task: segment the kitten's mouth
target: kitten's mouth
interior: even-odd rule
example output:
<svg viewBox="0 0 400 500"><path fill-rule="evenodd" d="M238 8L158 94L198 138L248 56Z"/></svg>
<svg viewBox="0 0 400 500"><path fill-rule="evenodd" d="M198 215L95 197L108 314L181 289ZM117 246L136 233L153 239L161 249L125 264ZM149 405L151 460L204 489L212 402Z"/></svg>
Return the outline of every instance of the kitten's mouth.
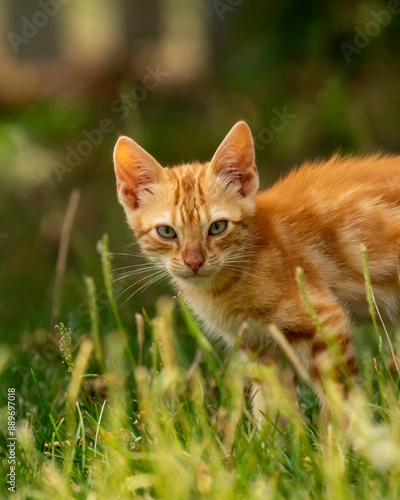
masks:
<svg viewBox="0 0 400 500"><path fill-rule="evenodd" d="M194 273L187 278L192 279L197 279L199 280L207 278L211 276L211 273L203 274Z"/></svg>
<svg viewBox="0 0 400 500"><path fill-rule="evenodd" d="M201 273L203 274L196 273L192 273L192 274L185 276L184 279L190 279L199 280L207 278L211 276L211 273Z"/></svg>
<svg viewBox="0 0 400 500"><path fill-rule="evenodd" d="M194 272L190 274L177 274L176 276L181 279L190 282L195 283L203 281L212 276L214 274L211 272L206 272L194 273Z"/></svg>

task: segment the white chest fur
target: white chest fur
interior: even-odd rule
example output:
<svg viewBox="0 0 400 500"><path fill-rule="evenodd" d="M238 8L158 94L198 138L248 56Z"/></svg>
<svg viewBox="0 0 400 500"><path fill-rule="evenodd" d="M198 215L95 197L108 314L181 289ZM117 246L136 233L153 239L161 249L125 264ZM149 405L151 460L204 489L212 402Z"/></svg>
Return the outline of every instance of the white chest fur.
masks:
<svg viewBox="0 0 400 500"><path fill-rule="evenodd" d="M261 319L255 319L251 317L243 310L239 312L234 308L232 302L226 297L216 297L210 292L184 283L179 287L186 302L209 336L223 340L226 345L230 347L234 346L237 336L241 329L244 321L247 325L243 335L242 342L259 345L265 345L269 344L271 340L268 333L268 322Z"/></svg>

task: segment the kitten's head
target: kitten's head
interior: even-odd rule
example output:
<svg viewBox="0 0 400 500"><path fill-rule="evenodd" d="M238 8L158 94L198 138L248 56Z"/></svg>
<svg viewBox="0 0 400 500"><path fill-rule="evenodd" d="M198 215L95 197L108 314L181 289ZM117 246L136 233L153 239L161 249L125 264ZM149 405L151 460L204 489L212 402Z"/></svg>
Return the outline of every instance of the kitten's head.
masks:
<svg viewBox="0 0 400 500"><path fill-rule="evenodd" d="M192 163L165 169L132 139L120 137L115 147L114 160L119 200L125 210L128 221L143 252L148 258L169 271L171 276L181 282L210 286L214 286L236 273L242 267L254 230L250 222L255 210L255 198L259 183L255 160L254 147L250 130L244 122L237 122L217 150L210 163Z"/></svg>

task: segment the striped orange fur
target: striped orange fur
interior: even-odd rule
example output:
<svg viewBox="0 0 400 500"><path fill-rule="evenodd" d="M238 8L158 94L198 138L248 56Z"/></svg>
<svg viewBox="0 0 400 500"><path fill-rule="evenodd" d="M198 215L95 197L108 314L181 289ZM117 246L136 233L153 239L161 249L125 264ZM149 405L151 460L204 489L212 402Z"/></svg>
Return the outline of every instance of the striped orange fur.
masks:
<svg viewBox="0 0 400 500"><path fill-rule="evenodd" d="M366 245L373 289L379 310L394 321L398 318L400 299L399 274L400 213L400 157L379 156L340 158L336 156L324 163L305 164L265 191L258 193L259 184L251 132L243 121L233 127L209 163L192 163L164 169L133 140L123 136L117 141L114 157L119 199L125 210L128 221L144 254L159 266L168 270L172 280L209 333L232 346L244 320L248 325L241 340L244 352L261 352L260 361L279 359L279 349L268 333L268 324L275 323L309 369L326 415L328 410L324 395L322 376L330 355L325 339L317 330L300 294L295 277L297 267L303 268L306 291L325 333L335 338L342 366L351 378L358 372L350 334L350 321L353 316L368 315L360 245ZM158 233L167 231L167 239Z"/></svg>

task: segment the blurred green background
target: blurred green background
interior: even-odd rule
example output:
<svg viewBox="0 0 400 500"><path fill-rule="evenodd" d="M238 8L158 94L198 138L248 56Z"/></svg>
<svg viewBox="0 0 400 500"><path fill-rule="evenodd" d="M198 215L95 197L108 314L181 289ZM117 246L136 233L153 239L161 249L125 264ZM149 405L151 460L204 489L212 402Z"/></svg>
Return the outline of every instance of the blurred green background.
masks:
<svg viewBox="0 0 400 500"><path fill-rule="evenodd" d="M119 254L133 240L116 197L112 158L113 146L119 134L130 135L164 165L209 159L235 121L245 119L253 131L262 186L266 187L288 169L308 159L328 157L335 152L366 154L378 151L396 153L400 145L400 2L333 0L329 2L282 0L278 1L234 0L148 0L144 1L68 0L0 0L0 333L2 341L13 343L33 333L46 332L60 319L81 332L90 329L83 276L93 275L102 294L101 262L95 246L105 232L109 234L111 251ZM82 191L73 225L59 314L52 318L53 291L61 229L72 190ZM129 324L144 305L151 315L157 297L169 289L164 282L135 295L123 305L134 287L117 299ZM133 256L114 255L116 269L137 261Z"/></svg>

